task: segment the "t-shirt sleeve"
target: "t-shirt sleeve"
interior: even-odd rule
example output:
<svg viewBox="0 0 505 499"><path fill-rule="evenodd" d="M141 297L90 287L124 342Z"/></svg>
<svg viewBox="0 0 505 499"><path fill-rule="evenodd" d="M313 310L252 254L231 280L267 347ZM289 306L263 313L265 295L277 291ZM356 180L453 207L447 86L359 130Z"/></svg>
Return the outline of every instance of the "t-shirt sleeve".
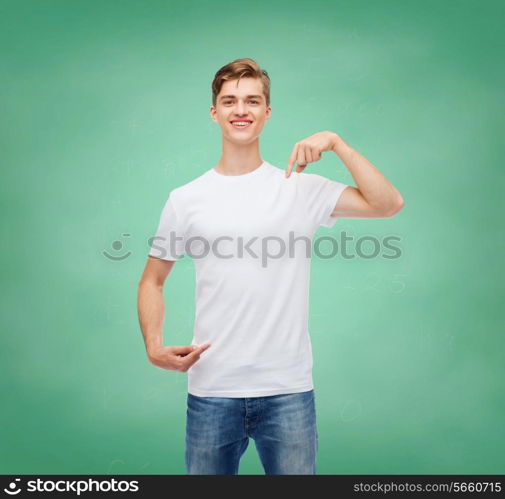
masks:
<svg viewBox="0 0 505 499"><path fill-rule="evenodd" d="M317 174L302 173L299 174L299 187L302 199L305 204L305 208L310 219L318 226L333 227L338 217L331 216L335 206L342 193L348 185L337 181L332 180Z"/></svg>
<svg viewBox="0 0 505 499"><path fill-rule="evenodd" d="M184 255L185 237L183 227L182 219L176 207L172 194L171 193L162 210L157 230L155 235L152 239L151 248L148 255L165 260L178 260Z"/></svg>

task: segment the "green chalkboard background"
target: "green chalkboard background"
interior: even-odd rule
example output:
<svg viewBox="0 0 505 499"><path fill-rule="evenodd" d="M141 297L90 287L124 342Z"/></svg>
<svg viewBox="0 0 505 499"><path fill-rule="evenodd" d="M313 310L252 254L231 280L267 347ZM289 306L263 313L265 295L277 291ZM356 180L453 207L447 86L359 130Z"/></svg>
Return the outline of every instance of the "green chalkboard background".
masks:
<svg viewBox="0 0 505 499"><path fill-rule="evenodd" d="M283 168L295 142L318 131L333 130L369 159L404 196L405 209L389 219L340 219L332 229L321 227L316 235L399 237L400 258L314 258L312 263L310 332L312 337L319 436L318 474L505 473L505 368L503 256L504 170L504 3L500 1L258 1L251 3L224 1L1 0L0 4L2 301L0 472L6 474L183 474L187 375L154 368L146 357L136 311L137 286L163 205L170 190L193 179L218 163L221 150L220 128L209 117L211 79L218 68L236 58L251 57L267 70L272 80L272 116L261 137L261 157ZM174 267L165 288L166 307L165 344L190 344L194 314L194 265L187 256ZM307 170L355 186L351 175L336 155L327 153ZM241 463L240 474L264 474L252 441Z"/></svg>

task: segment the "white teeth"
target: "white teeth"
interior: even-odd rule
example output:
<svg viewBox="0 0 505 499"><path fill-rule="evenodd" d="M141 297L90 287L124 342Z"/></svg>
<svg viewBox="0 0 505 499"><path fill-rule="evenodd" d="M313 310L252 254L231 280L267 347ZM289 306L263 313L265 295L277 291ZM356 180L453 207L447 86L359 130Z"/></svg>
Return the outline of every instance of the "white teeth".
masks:
<svg viewBox="0 0 505 499"><path fill-rule="evenodd" d="M247 125L250 123L248 122L233 122L234 125Z"/></svg>

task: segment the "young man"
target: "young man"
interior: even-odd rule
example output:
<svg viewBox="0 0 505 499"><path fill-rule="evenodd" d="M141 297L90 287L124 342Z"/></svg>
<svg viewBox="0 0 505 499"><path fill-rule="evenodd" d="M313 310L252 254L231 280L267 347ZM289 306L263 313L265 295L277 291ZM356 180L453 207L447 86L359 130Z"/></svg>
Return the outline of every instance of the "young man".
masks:
<svg viewBox="0 0 505 499"><path fill-rule="evenodd" d="M266 474L315 474L318 443L312 375L312 352L308 326L308 302L311 241L318 226L332 227L338 218L381 218L393 216L404 206L402 197L377 169L335 133L327 131L317 133L295 144L285 171L260 158L259 137L265 123L271 116L269 75L250 59L238 59L224 66L216 74L212 85L213 101L209 114L222 131L222 155L217 165L185 185L172 189L161 214L158 229L139 285L138 304L140 324L150 362L159 368L188 373L188 383L185 462L187 474L237 474L241 457L253 437ZM164 283L174 264L185 252L193 258L196 270L196 313L193 342L191 346L163 346L162 335L165 311L162 292ZM306 165L319 160L324 151L334 151L349 169L358 187L353 187L315 174L302 172Z"/></svg>

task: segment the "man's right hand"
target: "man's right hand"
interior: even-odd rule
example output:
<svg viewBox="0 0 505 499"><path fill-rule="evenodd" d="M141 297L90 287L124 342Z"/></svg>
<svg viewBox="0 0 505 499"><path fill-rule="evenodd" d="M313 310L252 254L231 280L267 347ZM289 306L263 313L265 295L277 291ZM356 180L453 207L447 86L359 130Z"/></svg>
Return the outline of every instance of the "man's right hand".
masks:
<svg viewBox="0 0 505 499"><path fill-rule="evenodd" d="M163 369L181 372L187 372L192 365L199 360L201 353L206 350L212 345L209 344L204 344L204 345L197 347L193 345L191 346L170 346L166 347L162 346L156 348L148 352L149 361L154 365Z"/></svg>

